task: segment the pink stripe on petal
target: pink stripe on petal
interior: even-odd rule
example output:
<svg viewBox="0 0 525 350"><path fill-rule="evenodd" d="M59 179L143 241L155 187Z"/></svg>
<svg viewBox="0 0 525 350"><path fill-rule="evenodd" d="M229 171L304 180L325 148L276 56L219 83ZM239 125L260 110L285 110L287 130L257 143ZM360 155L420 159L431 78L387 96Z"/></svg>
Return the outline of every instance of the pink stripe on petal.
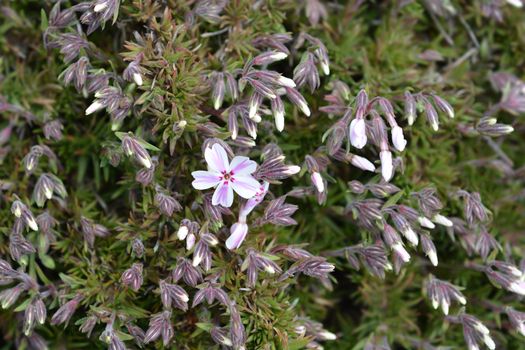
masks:
<svg viewBox="0 0 525 350"><path fill-rule="evenodd" d="M220 173L225 172L229 172L230 167L229 166L229 161L226 152L222 146L218 144L214 144L211 148L207 147L205 151L205 158L209 169Z"/></svg>
<svg viewBox="0 0 525 350"><path fill-rule="evenodd" d="M232 180L231 185L237 194L243 198L248 199L254 196L258 192L260 185L258 181L251 176L239 176L235 175Z"/></svg>
<svg viewBox="0 0 525 350"><path fill-rule="evenodd" d="M230 168L233 173L233 175L247 175L251 174L256 171L257 164L256 162L251 160L247 157L241 156L238 156L234 157L231 163Z"/></svg>
<svg viewBox="0 0 525 350"><path fill-rule="evenodd" d="M212 205L221 205L224 207L229 207L232 205L233 201L233 190L230 183L228 182L220 182L213 195L212 200Z"/></svg>
<svg viewBox="0 0 525 350"><path fill-rule="evenodd" d="M248 228L247 224L241 223L234 223L230 229L231 233L226 242L226 247L230 250L238 249L244 240L248 232Z"/></svg>
<svg viewBox="0 0 525 350"><path fill-rule="evenodd" d="M192 185L195 189L202 190L208 189L214 187L221 181L221 177L219 173L206 171L195 171L191 173L195 180L192 183Z"/></svg>

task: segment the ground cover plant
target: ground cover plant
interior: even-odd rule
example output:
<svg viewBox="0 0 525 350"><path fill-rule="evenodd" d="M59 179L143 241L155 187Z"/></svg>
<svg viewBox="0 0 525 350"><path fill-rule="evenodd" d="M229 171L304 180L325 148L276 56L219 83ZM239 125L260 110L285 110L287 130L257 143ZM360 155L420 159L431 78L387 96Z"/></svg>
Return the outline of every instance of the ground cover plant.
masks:
<svg viewBox="0 0 525 350"><path fill-rule="evenodd" d="M522 0L338 0L19 0L0 3L0 349L470 349L525 349L525 237L525 122L525 11Z"/></svg>

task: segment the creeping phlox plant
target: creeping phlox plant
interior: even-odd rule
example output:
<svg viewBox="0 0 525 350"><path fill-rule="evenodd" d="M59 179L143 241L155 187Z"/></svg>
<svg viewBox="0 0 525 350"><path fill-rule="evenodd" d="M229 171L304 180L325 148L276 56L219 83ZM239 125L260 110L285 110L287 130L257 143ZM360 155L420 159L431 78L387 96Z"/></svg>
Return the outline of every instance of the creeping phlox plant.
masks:
<svg viewBox="0 0 525 350"><path fill-rule="evenodd" d="M525 349L525 238L525 165L522 155L525 144L524 19L523 0L483 0L470 2L453 0L339 1L317 0L20 0L0 5L0 327L4 349L309 349Z"/></svg>

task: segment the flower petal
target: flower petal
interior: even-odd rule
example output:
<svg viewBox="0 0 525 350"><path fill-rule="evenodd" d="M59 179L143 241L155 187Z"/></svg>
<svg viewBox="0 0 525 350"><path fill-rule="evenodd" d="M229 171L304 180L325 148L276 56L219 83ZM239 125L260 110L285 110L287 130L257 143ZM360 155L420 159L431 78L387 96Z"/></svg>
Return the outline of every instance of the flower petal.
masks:
<svg viewBox="0 0 525 350"><path fill-rule="evenodd" d="M222 181L224 182L220 182L213 195L212 200L212 205L221 205L224 207L229 207L232 205L233 201L233 190L231 185L232 184L227 181Z"/></svg>
<svg viewBox="0 0 525 350"><path fill-rule="evenodd" d="M233 250L239 248L246 236L248 231L248 227L247 224L243 223L236 223L234 224L233 224L230 230L231 234L230 235L226 241L226 246L229 250Z"/></svg>
<svg viewBox="0 0 525 350"><path fill-rule="evenodd" d="M195 180L192 183L192 185L195 189L202 190L208 189L216 186L221 180L221 174L216 172L206 171L195 171L191 173Z"/></svg>
<svg viewBox="0 0 525 350"><path fill-rule="evenodd" d="M220 173L224 171L225 172L229 172L230 167L229 166L229 162L227 154L223 147L219 144L215 143L211 148L207 147L205 151L205 158L208 165L209 170L216 171Z"/></svg>
<svg viewBox="0 0 525 350"><path fill-rule="evenodd" d="M260 183L251 176L234 176L232 178L231 185L237 194L246 199L253 197L258 191L260 187Z"/></svg>
<svg viewBox="0 0 525 350"><path fill-rule="evenodd" d="M256 162L251 160L247 157L241 156L237 156L233 158L233 159L230 166L230 169L233 174L231 175L247 175L251 174L256 170L257 164Z"/></svg>

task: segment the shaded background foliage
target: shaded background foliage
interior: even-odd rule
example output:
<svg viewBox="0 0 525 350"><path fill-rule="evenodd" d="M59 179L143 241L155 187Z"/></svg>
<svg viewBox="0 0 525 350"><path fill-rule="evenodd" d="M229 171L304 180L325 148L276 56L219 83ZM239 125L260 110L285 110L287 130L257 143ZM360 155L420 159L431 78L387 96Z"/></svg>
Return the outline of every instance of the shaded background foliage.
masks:
<svg viewBox="0 0 525 350"><path fill-rule="evenodd" d="M121 146L105 112L84 116L93 98L71 86L65 87L59 76L68 67L58 49L46 49L42 43L54 2L21 0L3 3L0 18L0 103L20 106L20 111L1 110L1 129L12 128L11 135L1 140L0 159L0 256L18 266L10 257L9 237L14 220L9 210L16 194L29 205L35 180L25 172L22 160L34 144L49 144L59 160L55 170L43 157L40 162L43 171L56 173L68 191L67 199L49 202L47 208L60 223L54 230L55 239L48 251L28 255L22 269L53 291L47 301L49 318L63 302L80 293L85 297L67 328L45 324L36 328L51 349L107 347L99 338L104 325L98 325L90 338L79 332L77 322L90 309L114 309L129 315L145 331L150 315L163 310L156 292L158 280L166 277L186 250L173 238L182 217L198 218L192 202L202 203L202 195L190 186L190 172L203 168L201 147L206 130L198 127L209 121L219 125L214 137L227 140L229 135L224 115L212 108L210 86L201 78L211 71L242 69L247 61L261 52L252 41L266 34L291 33L295 40L303 30L326 44L330 59L330 76L322 76L319 90L301 89L313 114L308 118L287 101L284 132L278 133L266 119L261 123L256 145L279 144L289 164L301 164L322 145L323 135L337 120L320 110L337 79L347 84L352 98L363 88L372 96L384 96L394 103L398 123L404 127L409 146L401 155L404 167L392 180L405 197L428 186L436 187L447 217L463 217L463 202L454 195L459 189L478 193L491 214L490 232L503 246L490 257L519 263L523 255L524 205L523 111L496 110L497 121L514 126L514 132L504 137L491 138L464 132L497 106L503 96L492 88L490 78L494 72L507 72L523 78L525 15L522 10L502 3L500 20L488 18L481 7L491 1L450 1L456 13L436 11L432 5L440 1L355 1L323 2L328 14L317 23L305 13L309 1L228 1L216 22L193 19L196 25L184 26L196 1L122 1L115 24L110 21L91 35L91 65L119 75L141 51L143 73L156 72L156 86L127 86L122 89L136 98L120 130L133 132L160 149L149 153L160 158L154 177L165 188L179 192L183 210L170 221L153 206L156 190L135 182L136 166L123 158L119 167L111 166L112 151ZM294 323L298 316L311 317L339 338L322 344L326 349L378 349L382 341L394 348L432 349L439 347L464 348L463 329L432 308L423 289L429 274L464 288L468 312L485 323L499 348L523 349L523 336L516 333L502 309L507 305L523 311L521 298L491 284L484 274L468 265L483 260L465 250L457 236L441 227L431 233L439 258L439 266L432 266L421 251L397 273L388 272L383 280L362 269L356 272L344 259L329 257L336 266L330 289L306 275L282 282L261 278L256 289L244 295L245 274L235 266L243 258L222 249L214 249L214 271L223 272L219 282L237 302L248 337L246 348L302 348L313 339L294 335ZM365 183L373 176L343 162L332 162L323 173L328 182L327 201L320 205L314 196L287 199L300 208L293 216L297 226L266 225L251 230L244 246L267 252L275 244L307 244L306 248L316 256L374 239L343 211L358 197L349 191L348 182L355 179ZM207 349L213 346L206 320L229 320L217 307L174 313L173 348ZM404 91L432 91L446 99L455 109L455 119L440 118L440 129L435 133L422 115L409 127L403 114ZM4 349L32 347L22 333L24 297L17 304L0 312ZM131 243L137 237L146 245L144 283L138 293L121 285L121 274L138 260L131 252ZM145 26L153 29L164 44L173 42L173 51L165 54L166 64L154 56L152 43L140 45L132 32L144 33ZM110 236L95 238L94 248L86 247L79 224L83 216L110 229ZM290 78L305 49L289 45L291 57L270 67ZM310 186L304 165L301 173L270 189L275 198L298 186ZM47 118L61 120L64 138L54 143L45 139L42 128ZM29 232L26 238L38 247L42 234ZM261 163L262 146L253 149L249 156ZM223 246L224 228L211 225ZM129 347L135 346L128 335L119 334ZM182 131L174 127L184 120L187 124ZM368 150L369 159L377 158L376 152ZM63 10L76 3L63 1ZM147 347L162 348L160 341ZM233 221L226 219L226 230Z"/></svg>

